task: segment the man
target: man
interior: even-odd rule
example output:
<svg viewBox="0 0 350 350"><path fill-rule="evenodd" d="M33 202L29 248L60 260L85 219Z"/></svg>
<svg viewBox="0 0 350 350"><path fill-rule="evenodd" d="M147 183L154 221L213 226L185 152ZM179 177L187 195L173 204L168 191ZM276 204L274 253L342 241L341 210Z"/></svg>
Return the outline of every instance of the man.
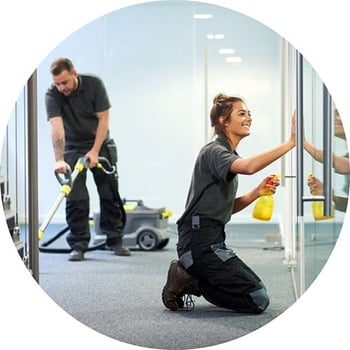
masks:
<svg viewBox="0 0 350 350"><path fill-rule="evenodd" d="M117 161L116 145L113 140L109 138L109 110L111 105L104 85L100 78L90 75L78 74L72 62L67 58L58 58L51 64L50 71L53 83L47 91L45 100L48 119L50 123L53 148L56 161L55 168L56 173L66 173L69 166L72 170L80 157L86 156L88 160L88 165L93 175L100 199L100 221L101 231L107 236L106 247L118 255L126 256L130 255L130 251L123 246L123 229L125 222L125 214L118 190L118 181L115 175L107 174L101 169L96 167L99 157L105 157L114 165ZM70 232L67 237L67 241L72 249L69 257L69 261L79 261L84 260L84 254L88 247L90 239L89 218L89 195L86 185L87 170L85 168L75 180L72 190L66 200L66 217Z"/></svg>

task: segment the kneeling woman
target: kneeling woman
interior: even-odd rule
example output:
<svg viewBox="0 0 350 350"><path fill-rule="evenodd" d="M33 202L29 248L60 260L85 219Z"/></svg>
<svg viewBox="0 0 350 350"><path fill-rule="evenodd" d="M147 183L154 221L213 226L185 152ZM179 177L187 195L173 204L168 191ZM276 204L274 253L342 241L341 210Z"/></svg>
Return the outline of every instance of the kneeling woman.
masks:
<svg viewBox="0 0 350 350"><path fill-rule="evenodd" d="M238 212L246 207L262 195L266 186L274 193L280 181L273 179L274 175L264 178L260 184L250 192L240 197L236 198L238 183L238 174L253 174L261 170L284 155L295 146L295 116L293 120L290 138L279 146L255 156L245 159L240 157L237 152L237 148L241 140L250 134L252 119L250 112L241 98L219 94L214 99L210 117L216 138L201 149L196 160L184 213L177 222L178 228L178 235L177 251L179 260L172 261L169 268L167 280L162 292L162 299L165 306L170 310L175 311L184 306L184 296L188 294L203 296L206 300L215 305L240 312L257 314L262 312L269 306L269 299L262 281L233 251L226 246L225 224L231 219L231 215Z"/></svg>

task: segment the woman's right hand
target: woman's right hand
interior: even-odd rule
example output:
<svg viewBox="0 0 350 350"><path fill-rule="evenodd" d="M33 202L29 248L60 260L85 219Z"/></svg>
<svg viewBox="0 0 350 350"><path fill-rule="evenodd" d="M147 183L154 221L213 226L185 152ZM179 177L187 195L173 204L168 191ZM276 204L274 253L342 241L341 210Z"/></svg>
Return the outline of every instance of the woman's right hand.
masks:
<svg viewBox="0 0 350 350"><path fill-rule="evenodd" d="M258 185L257 189L258 197L260 197L266 195L267 193L269 194L273 194L275 193L277 188L280 184L280 181L278 177L274 174L271 175L263 179L263 181Z"/></svg>
<svg viewBox="0 0 350 350"><path fill-rule="evenodd" d="M309 187L310 193L313 195L323 195L323 185L321 181L319 179L312 175L309 175L307 180L307 184Z"/></svg>

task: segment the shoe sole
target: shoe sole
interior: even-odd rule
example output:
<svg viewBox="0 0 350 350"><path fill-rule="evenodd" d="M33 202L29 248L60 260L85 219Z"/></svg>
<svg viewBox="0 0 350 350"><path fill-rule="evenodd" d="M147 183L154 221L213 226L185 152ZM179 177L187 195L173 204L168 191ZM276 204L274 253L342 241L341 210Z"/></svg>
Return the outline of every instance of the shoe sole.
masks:
<svg viewBox="0 0 350 350"><path fill-rule="evenodd" d="M74 255L69 257L68 260L69 261L74 261L72 262L77 261L83 261L84 259L84 255L82 254L80 255Z"/></svg>
<svg viewBox="0 0 350 350"><path fill-rule="evenodd" d="M120 252L116 251L113 247L106 245L105 244L105 249L108 250L112 251L115 255L120 256L130 256L131 254L130 250L129 250L125 248L125 250Z"/></svg>
<svg viewBox="0 0 350 350"><path fill-rule="evenodd" d="M131 254L129 253L113 253L117 256L131 256Z"/></svg>
<svg viewBox="0 0 350 350"><path fill-rule="evenodd" d="M162 301L165 307L166 307L172 311L177 311L179 307L179 306L176 300L176 296L175 295L175 300L166 300L168 299L166 296L169 283L170 276L172 269L172 268L176 268L176 265L177 261L175 260L173 260L170 265L169 269L168 270L167 281L162 291Z"/></svg>
<svg viewBox="0 0 350 350"><path fill-rule="evenodd" d="M83 261L84 259L84 257L80 258L81 257L72 257L67 260L69 261L73 261L74 262L79 261Z"/></svg>

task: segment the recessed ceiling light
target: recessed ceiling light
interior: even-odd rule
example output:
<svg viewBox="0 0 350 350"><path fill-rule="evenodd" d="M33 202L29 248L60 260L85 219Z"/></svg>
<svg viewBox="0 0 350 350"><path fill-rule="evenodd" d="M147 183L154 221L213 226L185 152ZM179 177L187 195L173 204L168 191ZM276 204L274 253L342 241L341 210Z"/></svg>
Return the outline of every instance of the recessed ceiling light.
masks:
<svg viewBox="0 0 350 350"><path fill-rule="evenodd" d="M226 62L229 63L238 63L242 62L242 58L238 56L229 56L231 57L226 57Z"/></svg>
<svg viewBox="0 0 350 350"><path fill-rule="evenodd" d="M210 19L214 16L211 14L203 14L197 13L199 14L194 14L193 17L193 19Z"/></svg>
<svg viewBox="0 0 350 350"><path fill-rule="evenodd" d="M218 50L219 54L225 54L223 55L228 54L234 54L235 52L235 50L233 49L227 48L225 49L220 49Z"/></svg>
<svg viewBox="0 0 350 350"><path fill-rule="evenodd" d="M217 40L224 39L224 34L207 34L206 38L210 40L216 39Z"/></svg>
<svg viewBox="0 0 350 350"><path fill-rule="evenodd" d="M215 34L214 37L216 39L224 39L224 34Z"/></svg>

